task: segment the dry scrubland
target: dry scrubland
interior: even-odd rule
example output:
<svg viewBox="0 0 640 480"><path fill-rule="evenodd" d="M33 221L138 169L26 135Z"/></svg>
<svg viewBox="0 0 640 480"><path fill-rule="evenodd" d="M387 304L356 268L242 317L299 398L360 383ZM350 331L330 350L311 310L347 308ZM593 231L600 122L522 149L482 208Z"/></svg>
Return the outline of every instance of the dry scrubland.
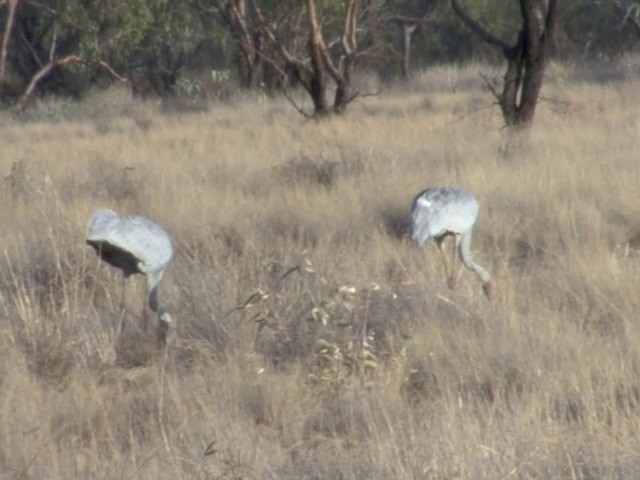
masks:
<svg viewBox="0 0 640 480"><path fill-rule="evenodd" d="M98 93L80 105L52 100L38 105L27 122L0 119L1 224L0 293L0 478L376 479L633 478L640 477L640 130L640 80L604 84L580 80L567 68L551 68L534 128L521 139L500 129L502 119L476 74L478 67L433 69L408 86L358 101L345 116L322 122L304 121L285 101L245 97L202 113L165 114L157 104L133 104L125 91ZM166 359L158 359L138 328L143 289L141 277L129 299L126 336L113 338L121 282L118 273L100 263L83 241L87 219L100 206L147 215L166 227L177 250L161 290L177 322ZM466 272L458 291L447 291L435 245L421 250L406 238L406 215L412 196L425 186L453 182L471 190L482 204L473 244L476 258L496 275L499 289L493 303L483 297L479 282Z"/></svg>

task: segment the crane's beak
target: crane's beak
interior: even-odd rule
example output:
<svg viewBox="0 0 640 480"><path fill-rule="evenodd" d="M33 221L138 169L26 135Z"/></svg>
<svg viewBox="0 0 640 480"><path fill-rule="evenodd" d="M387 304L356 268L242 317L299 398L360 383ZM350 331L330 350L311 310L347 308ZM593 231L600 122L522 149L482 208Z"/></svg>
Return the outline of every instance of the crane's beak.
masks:
<svg viewBox="0 0 640 480"><path fill-rule="evenodd" d="M482 287L485 294L490 301L497 287L495 280L492 278L485 282Z"/></svg>

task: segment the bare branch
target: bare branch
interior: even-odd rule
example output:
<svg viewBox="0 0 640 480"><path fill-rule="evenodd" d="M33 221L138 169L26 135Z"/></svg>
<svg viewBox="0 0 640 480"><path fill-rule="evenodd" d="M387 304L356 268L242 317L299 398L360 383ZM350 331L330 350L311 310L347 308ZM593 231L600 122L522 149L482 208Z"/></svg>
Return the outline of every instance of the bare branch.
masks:
<svg viewBox="0 0 640 480"><path fill-rule="evenodd" d="M346 55L352 55L357 48L356 35L356 22L357 4L357 0L348 0L347 9L346 13L342 38L342 45Z"/></svg>
<svg viewBox="0 0 640 480"><path fill-rule="evenodd" d="M266 35L270 42L278 48L281 54L286 61L308 71L308 67L299 59L289 52L282 42L279 42L275 36L275 34L266 21L264 16L260 8L255 3L253 3L260 28Z"/></svg>
<svg viewBox="0 0 640 480"><path fill-rule="evenodd" d="M310 118L312 116L306 112L303 108L299 106L293 97L286 83L287 73L282 69L280 65L271 58L266 55L262 52L256 50L256 54L262 58L266 62L279 74L279 81L282 92L285 97L296 110L302 115L306 118ZM301 81L301 84L305 90L308 90L308 85Z"/></svg>
<svg viewBox="0 0 640 480"><path fill-rule="evenodd" d="M500 102L501 96L496 87L494 82L490 79L484 74L480 72L478 74L484 81L491 92L498 102Z"/></svg>
<svg viewBox="0 0 640 480"><path fill-rule="evenodd" d="M45 64L44 63L35 50L32 45L28 38L27 38L23 28L19 25L17 25L18 30L20 35L20 38L23 42L29 51L32 57L38 66L41 67Z"/></svg>
<svg viewBox="0 0 640 480"><path fill-rule="evenodd" d="M13 27L15 14L19 1L20 0L9 0L8 8L7 21L6 19L5 29L2 41L2 45L0 51L0 86L4 83L8 45L10 39L11 31Z"/></svg>
<svg viewBox="0 0 640 480"><path fill-rule="evenodd" d="M78 23L70 17L65 13L60 12L60 11L38 2L34 0L24 0L28 4L34 6L43 10L50 14L52 18L59 20L67 24L80 31L87 32L93 32L93 30L88 28ZM53 1L52 4L56 4Z"/></svg>
<svg viewBox="0 0 640 480"><path fill-rule="evenodd" d="M343 81L343 76L333 62L331 58L323 36L321 28L318 22L316 9L314 0L307 0L308 17L310 26L311 48L313 50L312 55L319 53L323 63L332 77L338 82ZM343 30L343 35L341 41L343 45L345 41L345 34ZM349 21L345 20L345 28Z"/></svg>
<svg viewBox="0 0 640 480"><path fill-rule="evenodd" d="M451 4L455 12L458 16L469 29L480 37L484 41L507 52L513 48L509 45L504 41L491 33L476 21L469 14L460 3L459 0L451 0Z"/></svg>
<svg viewBox="0 0 640 480"><path fill-rule="evenodd" d="M400 14L388 16L381 20L385 22L395 23L401 25L411 26L415 28L425 25L436 18L436 10L437 2L425 2L423 12L418 15L404 15Z"/></svg>
<svg viewBox="0 0 640 480"><path fill-rule="evenodd" d="M57 44L57 29L55 23L53 26L53 31L51 43L49 51L49 61L51 62L54 60L55 56L55 52Z"/></svg>
<svg viewBox="0 0 640 480"><path fill-rule="evenodd" d="M111 75L115 78L122 83L128 84L129 80L119 74L108 64L104 61L100 60L94 63L96 64L96 65L104 69Z"/></svg>
<svg viewBox="0 0 640 480"><path fill-rule="evenodd" d="M14 117L23 111L27 102L32 96L40 82L50 74L56 68L75 63L80 63L89 65L94 64L104 69L123 83L128 83L128 80L115 72L112 67L103 61L91 62L75 55L71 55L58 59L52 60L42 67L32 78L27 88L24 93L16 103L12 110Z"/></svg>
<svg viewBox="0 0 640 480"><path fill-rule="evenodd" d="M51 73L51 71L58 67L72 63L82 62L82 60L78 57L74 55L70 55L61 59L50 61L35 74L21 98L17 102L13 110L14 115L18 114L23 110L26 105L26 103L33 93L41 81Z"/></svg>
<svg viewBox="0 0 640 480"><path fill-rule="evenodd" d="M617 28L621 30L627 22L630 22L632 26L636 29L636 31L640 32L640 4L632 2L626 1L616 0L615 3L616 7L623 13L623 18Z"/></svg>

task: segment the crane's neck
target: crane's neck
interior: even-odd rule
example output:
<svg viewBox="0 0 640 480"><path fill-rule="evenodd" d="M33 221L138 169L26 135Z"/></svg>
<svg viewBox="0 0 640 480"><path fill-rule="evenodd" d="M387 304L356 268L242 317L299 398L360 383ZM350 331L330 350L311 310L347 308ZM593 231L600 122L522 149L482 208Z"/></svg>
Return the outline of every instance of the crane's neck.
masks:
<svg viewBox="0 0 640 480"><path fill-rule="evenodd" d="M157 274L147 274L148 302L150 309L159 315L160 320L169 323L172 321L166 309L159 303L158 294L159 285L162 278L162 272Z"/></svg>
<svg viewBox="0 0 640 480"><path fill-rule="evenodd" d="M491 280L491 275L481 266L475 262L472 258L470 250L471 238L471 231L461 235L459 249L460 257L465 267L473 271L479 278L485 284Z"/></svg>

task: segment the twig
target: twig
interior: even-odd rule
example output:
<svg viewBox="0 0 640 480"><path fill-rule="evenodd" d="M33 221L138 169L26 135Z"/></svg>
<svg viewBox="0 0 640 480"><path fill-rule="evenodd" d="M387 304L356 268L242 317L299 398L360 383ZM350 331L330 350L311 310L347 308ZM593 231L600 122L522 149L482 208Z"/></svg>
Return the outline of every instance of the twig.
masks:
<svg viewBox="0 0 640 480"><path fill-rule="evenodd" d="M584 110L584 105L574 102L553 97L546 97L540 96L539 99L540 102L546 102L564 107L565 109Z"/></svg>
<svg viewBox="0 0 640 480"><path fill-rule="evenodd" d="M491 45L499 48L504 51L507 51L513 48L504 41L491 33L475 20L471 16L460 3L459 0L451 0L451 4L455 12L462 21L470 30L476 34L483 40Z"/></svg>
<svg viewBox="0 0 640 480"><path fill-rule="evenodd" d="M217 440L212 440L205 449L203 453L203 456L209 456L214 454L218 452L218 451L219 450L215 449L215 445L217 442Z"/></svg>
<svg viewBox="0 0 640 480"><path fill-rule="evenodd" d="M459 116L455 119L447 123L446 125L452 125L463 120L468 117L483 110L492 108L498 104L499 103L495 102L488 105L483 106L469 111L466 113Z"/></svg>
<svg viewBox="0 0 640 480"><path fill-rule="evenodd" d="M96 65L103 68L116 79L123 83L129 83L129 80L119 74L108 64L104 61L100 60L95 62ZM126 168L130 168L132 167L128 167Z"/></svg>
<svg viewBox="0 0 640 480"><path fill-rule="evenodd" d="M449 298L441 294L436 294L436 298L442 301L455 307L456 308L469 319L473 318L471 314L461 307L455 302Z"/></svg>
<svg viewBox="0 0 640 480"><path fill-rule="evenodd" d="M491 92L494 96L499 103L501 99L501 95L498 92L495 86L487 76L481 72L478 72L478 75L484 80Z"/></svg>

